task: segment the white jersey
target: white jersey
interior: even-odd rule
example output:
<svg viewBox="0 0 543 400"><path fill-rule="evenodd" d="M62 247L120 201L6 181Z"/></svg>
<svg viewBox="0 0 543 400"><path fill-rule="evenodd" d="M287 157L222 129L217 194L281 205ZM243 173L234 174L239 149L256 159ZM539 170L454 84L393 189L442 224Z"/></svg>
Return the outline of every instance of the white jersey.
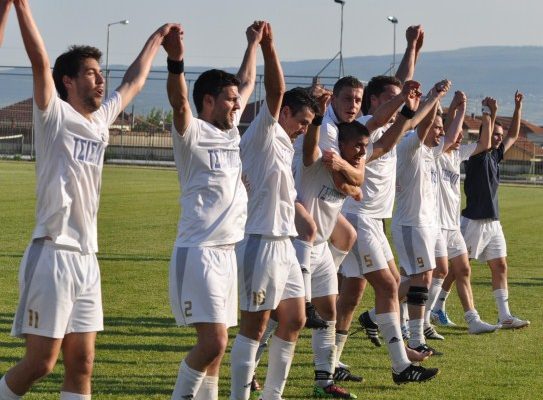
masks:
<svg viewBox="0 0 543 400"><path fill-rule="evenodd" d="M322 157L320 157L314 163L309 166L304 166L302 159L297 169L296 180L296 187L298 194L298 199L313 218L317 226L317 235L314 246L327 241L332 233L346 196L335 188L335 185L331 174L322 162Z"/></svg>
<svg viewBox="0 0 543 400"><path fill-rule="evenodd" d="M178 226L177 247L194 247L215 246L235 243L243 239L247 207L247 194L241 179L241 163L239 151L240 136L237 127L241 113L238 111L236 115L235 127L227 131L223 131L209 123L197 118L192 118L182 137L172 126L174 154L181 191L181 216Z"/></svg>
<svg viewBox="0 0 543 400"><path fill-rule="evenodd" d="M365 174L364 181L361 187L363 196L362 201L355 201L352 197L348 197L343 208L343 213L359 214L378 219L391 218L393 209L396 180L396 148L394 147L391 151L365 165ZM372 144L379 140L390 126L390 123L371 132L370 137L370 144L367 149L366 159L370 159L373 148ZM356 119L365 126L372 117L370 114Z"/></svg>
<svg viewBox="0 0 543 400"><path fill-rule="evenodd" d="M294 151L290 138L284 130L271 114L267 105L264 103L258 114L242 137L240 142L241 156L243 172L243 181L246 187L248 196L247 219L245 230L247 234L259 234L276 237L297 236L296 229L294 223L296 193L292 171L292 163Z"/></svg>
<svg viewBox="0 0 543 400"><path fill-rule="evenodd" d="M397 145L397 172L396 195L396 208L393 218L393 224L405 226L416 226L421 227L438 226L437 197L437 172L436 159L443 152L444 138L437 147L428 147L421 142L416 131L409 131Z"/></svg>
<svg viewBox="0 0 543 400"><path fill-rule="evenodd" d="M438 199L440 219L440 224L442 228L452 230L460 229L461 194L460 181L460 169L461 163L469 158L473 153L477 147L477 143L473 143L460 145L459 149L449 152L445 152L439 156L437 161L438 169L439 193Z"/></svg>
<svg viewBox="0 0 543 400"><path fill-rule="evenodd" d="M33 118L35 130L36 165L37 183L36 218L37 222L32 238L49 237L54 243L73 248L85 254L98 252L97 233L97 219L104 155L109 139L109 127L121 111L121 95L117 92L113 93L88 120L79 113L68 103L58 98L55 91L46 109L41 111L34 102Z"/></svg>

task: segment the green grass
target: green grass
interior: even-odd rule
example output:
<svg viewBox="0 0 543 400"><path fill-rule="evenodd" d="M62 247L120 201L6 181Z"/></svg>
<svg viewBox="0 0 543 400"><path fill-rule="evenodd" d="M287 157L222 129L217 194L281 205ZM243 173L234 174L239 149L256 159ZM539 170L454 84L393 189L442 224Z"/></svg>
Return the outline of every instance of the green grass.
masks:
<svg viewBox="0 0 543 400"><path fill-rule="evenodd" d="M95 399L170 399L179 363L194 341L193 330L176 327L169 308L167 286L169 256L175 239L178 216L178 184L175 170L105 166L99 222L100 259L106 330L98 335L96 362L93 382ZM500 190L502 221L508 243L510 272L510 301L513 312L533 322L527 330L505 331L478 337L467 334L459 301L454 293L449 297L448 310L453 320L460 324L459 328L441 328L447 340L435 344L446 355L430 359L425 364L441 368L441 374L433 381L423 385L396 386L392 383L386 348L375 348L360 334L349 339L343 359L357 373L363 374L367 383L346 385L361 398L391 399L540 399L543 395L543 333L541 303L543 299L543 283L541 245L543 218L543 187L503 186ZM13 314L17 303L17 271L22 254L30 239L34 221L34 163L0 161L0 376L21 358L24 350L22 341L9 337ZM310 398L313 377L310 335L305 330L299 342L284 396L287 400ZM486 266L474 262L472 280L476 304L483 318L494 322L496 313L490 285L490 275ZM63 373L60 362L53 374L35 386L25 399L57 399ZM229 372L227 355L221 372L220 399L229 398ZM372 289L368 289L359 310L370 307L373 301ZM265 368L260 368L259 376L263 381Z"/></svg>

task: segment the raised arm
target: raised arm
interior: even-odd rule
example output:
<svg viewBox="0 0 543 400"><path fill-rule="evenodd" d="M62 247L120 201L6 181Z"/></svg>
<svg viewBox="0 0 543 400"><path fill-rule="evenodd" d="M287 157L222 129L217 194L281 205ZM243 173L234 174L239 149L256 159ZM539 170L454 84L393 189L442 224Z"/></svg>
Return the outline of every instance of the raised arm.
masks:
<svg viewBox="0 0 543 400"><path fill-rule="evenodd" d="M445 131L444 151L447 151L451 145L453 145L457 140L459 135L462 130L467 103L467 99L465 94L460 91L455 92L455 97L458 97L458 106L456 106L456 112L454 117L448 127Z"/></svg>
<svg viewBox="0 0 543 400"><path fill-rule="evenodd" d="M50 68L50 64L45 45L33 18L28 0L15 0L14 2L20 29L25 49L30 60L33 72L34 100L40 110L45 110L50 102L52 96L55 95L55 88L53 79Z"/></svg>
<svg viewBox="0 0 543 400"><path fill-rule="evenodd" d="M486 97L486 98L482 100L482 123L481 132L476 148L472 154L473 155L479 154L484 151L488 151L491 147L491 141L493 125L492 119L492 115L496 115L497 105L496 100L490 97Z"/></svg>
<svg viewBox="0 0 543 400"><path fill-rule="evenodd" d="M246 35L248 43L241 66L237 74L237 76L240 81L239 89L240 101L240 110L243 111L254 88L256 77L256 50L262 39L264 28L266 23L263 21L256 21L246 29Z"/></svg>
<svg viewBox="0 0 543 400"><path fill-rule="evenodd" d="M10 8L11 8L12 0L0 0L0 46L2 45L4 34L5 27L7 23L8 16Z"/></svg>
<svg viewBox="0 0 543 400"><path fill-rule="evenodd" d="M325 113L331 97L331 92L325 89L321 86L314 86L311 94L316 98L319 106L319 115L316 115L314 121L320 120L319 124L313 123L310 124L304 137L303 144L303 162L305 166L309 166L318 160L320 153L318 145L319 141L322 117Z"/></svg>
<svg viewBox="0 0 543 400"><path fill-rule="evenodd" d="M391 127L385 132L381 138L373 143L373 150L370 158L365 161L367 163L380 157L392 150L402 136L410 127L409 120L413 117L419 106L421 95L419 82L413 81L407 81L402 90L402 94L406 100L404 108L397 116Z"/></svg>
<svg viewBox="0 0 543 400"><path fill-rule="evenodd" d="M403 90L397 95L390 100L378 107L375 111L371 118L367 121L365 125L369 132L372 132L388 123L399 108L405 101L406 97Z"/></svg>
<svg viewBox="0 0 543 400"><path fill-rule="evenodd" d="M271 115L277 120L279 117L281 107L282 99L286 89L283 73L279 59L275 49L271 26L269 23L265 23L261 44L264 61L264 82L266 94L266 102Z"/></svg>
<svg viewBox="0 0 543 400"><path fill-rule="evenodd" d="M446 117L443 123L444 131L447 131L453 120L456 114L456 111L460 104L462 100L462 96L460 91L456 91L450 104L449 107Z"/></svg>
<svg viewBox="0 0 543 400"><path fill-rule="evenodd" d="M440 99L448 92L451 82L447 80L442 80L434 85L427 96L425 101L419 108L412 119L410 121L410 125L409 129L413 129L417 126L417 133L421 142L424 141L435 118Z"/></svg>
<svg viewBox="0 0 543 400"><path fill-rule="evenodd" d="M181 27L178 29L171 29L164 39L163 46L168 55L168 67L167 92L169 101L173 111L173 122L178 134L183 135L187 128L192 117L188 95L188 90L184 74L179 68L182 64L184 56L184 48L183 37L184 33Z"/></svg>
<svg viewBox="0 0 543 400"><path fill-rule="evenodd" d="M504 152L508 151L518 138L520 132L521 114L522 108L523 94L517 90L515 93L515 107L514 112L511 123L506 136L503 141L504 145Z"/></svg>
<svg viewBox="0 0 543 400"><path fill-rule="evenodd" d="M173 29L179 32L181 28L179 24L174 24L170 23L162 26L150 36L139 55L129 67L126 72L120 85L116 90L121 94L122 103L123 110L141 90L144 85L150 70L153 61L166 35Z"/></svg>
<svg viewBox="0 0 543 400"><path fill-rule="evenodd" d="M423 44L424 36L424 31L421 25L414 26L409 26L406 31L406 36L407 46L404 55L396 72L395 76L403 83L409 80L413 79L416 63Z"/></svg>

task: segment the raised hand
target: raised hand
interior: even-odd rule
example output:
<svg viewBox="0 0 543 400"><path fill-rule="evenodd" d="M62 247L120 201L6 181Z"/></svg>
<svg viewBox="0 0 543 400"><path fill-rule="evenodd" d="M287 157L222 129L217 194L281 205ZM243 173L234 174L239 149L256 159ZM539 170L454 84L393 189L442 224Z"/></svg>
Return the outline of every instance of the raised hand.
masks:
<svg viewBox="0 0 543 400"><path fill-rule="evenodd" d="M262 34L262 38L260 42L261 46L270 46L273 42L273 34L271 26L268 22L264 22L264 25Z"/></svg>
<svg viewBox="0 0 543 400"><path fill-rule="evenodd" d="M417 44L420 36L424 34L423 30L421 25L411 25L413 26L409 26L406 30L406 38L408 45L412 45L412 46L416 47Z"/></svg>
<svg viewBox="0 0 543 400"><path fill-rule="evenodd" d="M523 93L522 93L517 90L515 93L515 99L514 97L515 104L515 108L519 108L522 106L523 96L524 98Z"/></svg>
<svg viewBox="0 0 543 400"><path fill-rule="evenodd" d="M246 31L246 36L249 44L250 43L255 43L260 44L263 37L264 30L266 23L265 21L262 21L258 20L260 21L255 21L248 27Z"/></svg>
<svg viewBox="0 0 543 400"><path fill-rule="evenodd" d="M404 83L402 90L402 94L405 100L404 101L408 108L413 111L417 110L419 106L422 93L420 90L420 83L413 80L409 80Z"/></svg>
<svg viewBox="0 0 543 400"><path fill-rule="evenodd" d="M320 115L324 115L325 111L329 104L332 94L332 92L326 89L321 85L314 85L311 89L311 94L316 100L319 106L319 111Z"/></svg>
<svg viewBox="0 0 543 400"><path fill-rule="evenodd" d="M483 99L482 104L484 106L488 106L491 111L491 114L495 116L498 108L498 105L497 100L491 97L485 97L487 98Z"/></svg>
<svg viewBox="0 0 543 400"><path fill-rule="evenodd" d="M184 44L183 39L184 33L183 29L180 25L171 27L168 32L165 36L162 42L162 46L167 53L168 54L168 58L174 61L179 61L183 59L184 55Z"/></svg>
<svg viewBox="0 0 543 400"><path fill-rule="evenodd" d="M442 97L447 93L450 88L452 84L451 81L445 79L436 83L431 90L429 94L429 96L436 95L441 98Z"/></svg>

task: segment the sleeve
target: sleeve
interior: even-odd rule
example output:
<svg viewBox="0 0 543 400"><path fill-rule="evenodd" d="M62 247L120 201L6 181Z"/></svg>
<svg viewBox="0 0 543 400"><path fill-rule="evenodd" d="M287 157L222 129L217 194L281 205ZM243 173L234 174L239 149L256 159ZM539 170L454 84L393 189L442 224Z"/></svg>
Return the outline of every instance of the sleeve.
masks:
<svg viewBox="0 0 543 400"><path fill-rule="evenodd" d="M197 118L191 117L189 124L182 136L178 131L172 122L172 136L176 136L182 142L189 146L194 142L198 140L199 132L200 132L198 120Z"/></svg>
<svg viewBox="0 0 543 400"><path fill-rule="evenodd" d="M116 91L104 101L101 106L96 112L95 116L102 121L109 127L116 119L122 110L121 107L122 103L122 99L121 94L117 91Z"/></svg>
<svg viewBox="0 0 543 400"><path fill-rule="evenodd" d="M50 140L54 139L58 134L62 118L62 105L63 101L59 98L55 89L53 88L54 93L51 96L49 104L45 110L40 110L33 99L33 117L37 135L44 139L46 137Z"/></svg>
<svg viewBox="0 0 543 400"><path fill-rule="evenodd" d="M373 153L373 142L369 142L369 143L366 148L366 152L364 156L362 157L366 160L370 159Z"/></svg>
<svg viewBox="0 0 543 400"><path fill-rule="evenodd" d="M330 121L326 122L321 125L319 141L319 148L322 150L331 150L340 155L338 143L338 130L336 125Z"/></svg>
<svg viewBox="0 0 543 400"><path fill-rule="evenodd" d="M499 146L494 153L495 153L496 162L499 163L503 160L504 157L505 147L502 141Z"/></svg>
<svg viewBox="0 0 543 400"><path fill-rule="evenodd" d="M273 142L275 134L274 127L277 122L272 116L266 103L264 102L257 116L252 122L243 136L250 144L258 149L268 148Z"/></svg>
<svg viewBox="0 0 543 400"><path fill-rule="evenodd" d="M477 147L477 142L472 143L460 145L459 151L459 155L460 159L461 162L466 160L469 159Z"/></svg>

